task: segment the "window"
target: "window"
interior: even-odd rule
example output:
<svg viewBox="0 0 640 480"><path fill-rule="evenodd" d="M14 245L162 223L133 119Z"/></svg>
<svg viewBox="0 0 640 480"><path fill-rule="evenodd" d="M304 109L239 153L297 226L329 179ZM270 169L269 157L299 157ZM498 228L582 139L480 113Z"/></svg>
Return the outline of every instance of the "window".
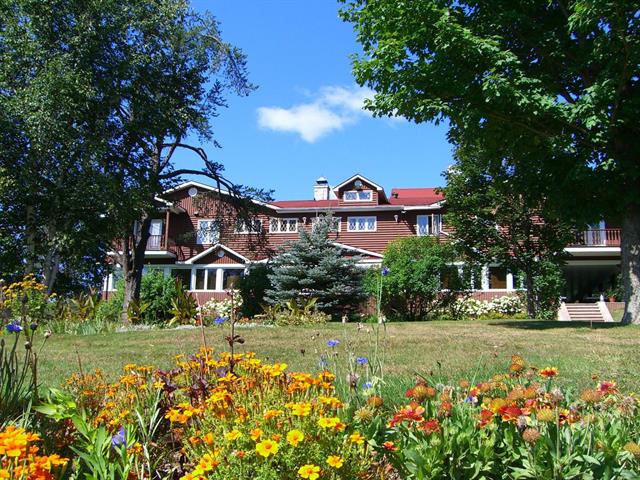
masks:
<svg viewBox="0 0 640 480"><path fill-rule="evenodd" d="M350 191L345 191L343 197L344 201L372 201L372 191L368 190L352 190Z"/></svg>
<svg viewBox="0 0 640 480"><path fill-rule="evenodd" d="M377 225L377 221L375 216L370 216L364 217L348 217L347 223L348 227L348 231L376 231Z"/></svg>
<svg viewBox="0 0 640 480"><path fill-rule="evenodd" d="M331 221L330 232L339 232L341 228L341 217L331 217L329 220L329 217L321 216L323 217L316 217L312 218L312 230L315 230L316 226L322 221Z"/></svg>
<svg viewBox="0 0 640 480"><path fill-rule="evenodd" d="M171 277L180 280L182 285L185 289L189 290L191 285L191 269L171 269Z"/></svg>
<svg viewBox="0 0 640 480"><path fill-rule="evenodd" d="M217 221L213 220L198 220L197 233L197 244L214 244L218 242L219 236L219 226Z"/></svg>
<svg viewBox="0 0 640 480"><path fill-rule="evenodd" d="M504 267L489 267L489 289L507 289L507 269Z"/></svg>
<svg viewBox="0 0 640 480"><path fill-rule="evenodd" d="M248 220L244 219L239 219L236 225L236 233L244 234L253 233L260 233L262 230L262 224L261 220L257 219L252 219Z"/></svg>
<svg viewBox="0 0 640 480"><path fill-rule="evenodd" d="M236 284L244 274L244 269L224 269L223 282L223 289L231 289L235 288Z"/></svg>
<svg viewBox="0 0 640 480"><path fill-rule="evenodd" d="M270 233L296 233L298 230L298 218L270 218Z"/></svg>
<svg viewBox="0 0 640 480"><path fill-rule="evenodd" d="M158 250L161 248L162 240L163 220L157 219L151 220L149 231L149 238L147 242L147 250Z"/></svg>
<svg viewBox="0 0 640 480"><path fill-rule="evenodd" d="M206 268L199 268L195 270L195 290L216 290L216 269Z"/></svg>
<svg viewBox="0 0 640 480"><path fill-rule="evenodd" d="M440 214L432 214L430 215L417 215L416 231L418 236L433 235L439 235L442 227L442 218Z"/></svg>

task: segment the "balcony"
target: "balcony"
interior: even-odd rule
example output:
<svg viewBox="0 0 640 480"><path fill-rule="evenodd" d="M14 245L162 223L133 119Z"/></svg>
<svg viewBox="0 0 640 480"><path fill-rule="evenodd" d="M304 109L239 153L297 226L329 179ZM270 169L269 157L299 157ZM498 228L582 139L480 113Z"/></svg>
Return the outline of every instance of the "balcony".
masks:
<svg viewBox="0 0 640 480"><path fill-rule="evenodd" d="M577 233L573 242L568 246L573 248L578 247L619 247L621 243L621 228L609 228L607 229L603 229L589 230Z"/></svg>
<svg viewBox="0 0 640 480"><path fill-rule="evenodd" d="M147 242L146 251L158 251L165 250L164 239L164 235L150 235Z"/></svg>

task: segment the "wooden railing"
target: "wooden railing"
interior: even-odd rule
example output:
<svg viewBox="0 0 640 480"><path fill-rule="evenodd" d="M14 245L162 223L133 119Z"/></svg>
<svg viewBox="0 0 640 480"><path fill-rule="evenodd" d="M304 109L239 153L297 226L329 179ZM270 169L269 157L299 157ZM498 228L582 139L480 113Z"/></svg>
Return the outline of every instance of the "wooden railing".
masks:
<svg viewBox="0 0 640 480"><path fill-rule="evenodd" d="M150 235L147 244L146 250L151 251L157 251L165 249L164 240L164 235Z"/></svg>
<svg viewBox="0 0 640 480"><path fill-rule="evenodd" d="M577 233L574 242L569 245L571 247L575 247L620 246L621 234L621 229L617 228L610 228L606 229L590 230Z"/></svg>

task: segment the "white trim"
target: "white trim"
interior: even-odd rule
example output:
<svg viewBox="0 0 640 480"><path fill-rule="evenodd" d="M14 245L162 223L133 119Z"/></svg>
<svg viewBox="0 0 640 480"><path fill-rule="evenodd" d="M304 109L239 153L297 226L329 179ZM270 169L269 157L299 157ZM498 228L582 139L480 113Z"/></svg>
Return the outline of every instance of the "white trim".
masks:
<svg viewBox="0 0 640 480"><path fill-rule="evenodd" d="M218 249L224 250L240 259L245 262L249 262L248 258L231 249L223 244L218 243L206 249L202 252L191 258L183 263L184 264L193 265L195 261L208 255ZM199 264L198 267L202 267Z"/></svg>
<svg viewBox="0 0 640 480"><path fill-rule="evenodd" d="M197 219L196 240L196 244L200 245L204 245L217 244L220 236L220 222L216 219L210 218ZM207 222L213 225L207 228L207 232L201 233L203 232L200 226L201 222ZM212 240L214 236L218 237L211 241L203 241L206 240Z"/></svg>
<svg viewBox="0 0 640 480"><path fill-rule="evenodd" d="M332 229L330 229L330 233L337 233L341 232L342 217L336 216L332 216L330 217L332 222L337 221L337 228L336 230ZM312 232L314 230L316 225L315 224L320 220L318 219L327 218L326 216L317 216L311 218L311 228Z"/></svg>
<svg viewBox="0 0 640 480"><path fill-rule="evenodd" d="M236 220L236 226L234 230L234 234L244 235L253 234L259 234L263 233L263 229L262 220L258 218L250 220L253 222L258 222L260 228L256 231L251 230L243 231L239 231L238 228L239 224ZM241 224L246 227L246 221Z"/></svg>
<svg viewBox="0 0 640 480"><path fill-rule="evenodd" d="M566 247L565 251L575 257L584 256L603 256L613 254L620 254L621 250L620 247Z"/></svg>
<svg viewBox="0 0 640 480"><path fill-rule="evenodd" d="M383 191L383 188L365 177L359 174L356 174L334 187L333 190L335 192L339 190L340 188L354 180L359 179L362 181L367 183L375 188L379 191Z"/></svg>
<svg viewBox="0 0 640 480"><path fill-rule="evenodd" d="M336 242L332 242L333 245L343 249L348 250L355 251L359 253L375 257L382 259L383 255L378 253L366 250L361 248L355 247L340 243Z"/></svg>
<svg viewBox="0 0 640 480"><path fill-rule="evenodd" d="M574 259L576 260L568 260L565 262L566 266L619 266L622 260L618 259L604 259L580 260Z"/></svg>
<svg viewBox="0 0 640 480"><path fill-rule="evenodd" d="M161 194L164 195L179 191L189 187L195 187L210 191L218 192L220 194L230 196L235 196L227 190L223 190L197 181L190 180L180 184L175 187L166 190ZM263 206L270 206L268 203L262 202L254 199L250 199L252 203ZM161 200L165 202L167 200ZM277 208L276 206L271 208Z"/></svg>
<svg viewBox="0 0 640 480"><path fill-rule="evenodd" d="M173 252L165 250L145 250L145 258L175 258L176 254ZM113 257L116 255L121 255L124 253L121 251L109 251L106 255Z"/></svg>
<svg viewBox="0 0 640 480"><path fill-rule="evenodd" d="M351 202L355 203L362 202L369 202L373 201L373 190L368 190L361 189L363 190L345 190L343 193L342 200L345 202ZM356 199L347 199L346 196L347 193L356 193ZM369 199L361 199L360 196L361 193L369 193Z"/></svg>
<svg viewBox="0 0 640 480"><path fill-rule="evenodd" d="M352 216L347 216L347 232L359 232L366 233L377 232L377 216L367 215L356 215ZM365 219L365 226L368 226L370 218L374 218L374 228L372 229L367 228L363 230L359 229L351 229L349 225L352 218L353 219ZM356 220L356 225L357 227L358 220Z"/></svg>
<svg viewBox="0 0 640 480"><path fill-rule="evenodd" d="M269 217L269 233L276 234L287 234L298 233L300 228L300 220L296 217ZM282 226L284 221L295 221L296 226L295 231L286 230L282 231ZM278 221L278 230L274 230L272 224L273 219Z"/></svg>

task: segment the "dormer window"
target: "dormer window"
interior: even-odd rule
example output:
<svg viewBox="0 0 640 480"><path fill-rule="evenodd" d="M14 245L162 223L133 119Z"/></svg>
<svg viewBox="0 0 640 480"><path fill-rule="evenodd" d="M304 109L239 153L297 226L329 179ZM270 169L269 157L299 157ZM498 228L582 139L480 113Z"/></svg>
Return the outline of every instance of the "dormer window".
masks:
<svg viewBox="0 0 640 480"><path fill-rule="evenodd" d="M351 190L349 191L345 191L343 197L345 201L351 201L355 202L360 201L372 201L372 190Z"/></svg>

